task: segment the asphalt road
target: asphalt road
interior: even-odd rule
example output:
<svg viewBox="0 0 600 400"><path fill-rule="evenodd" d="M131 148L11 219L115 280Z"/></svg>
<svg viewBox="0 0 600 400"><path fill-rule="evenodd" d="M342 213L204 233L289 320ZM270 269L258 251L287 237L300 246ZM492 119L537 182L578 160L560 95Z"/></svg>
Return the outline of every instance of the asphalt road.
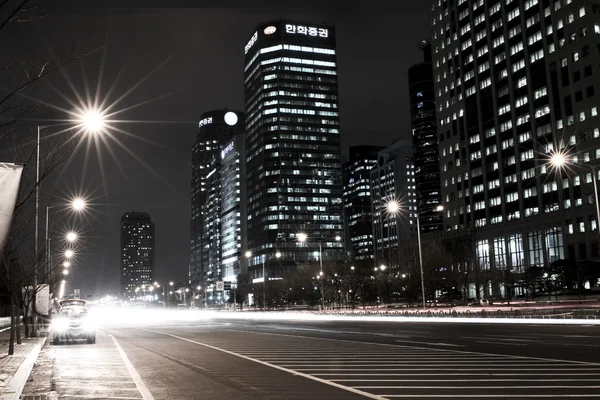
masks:
<svg viewBox="0 0 600 400"><path fill-rule="evenodd" d="M444 323L329 321L316 322L212 318L207 320L191 320L139 325L107 326L98 333L96 345L46 345L40 358L53 361L45 366L53 373L42 373L43 363L38 363L33 375L52 376L45 390L36 379L24 389L26 394L51 393L61 399L85 398L120 399L209 399L213 400L288 399L440 399L444 398L471 399L515 398L520 399L600 398L600 326L498 325Z"/></svg>

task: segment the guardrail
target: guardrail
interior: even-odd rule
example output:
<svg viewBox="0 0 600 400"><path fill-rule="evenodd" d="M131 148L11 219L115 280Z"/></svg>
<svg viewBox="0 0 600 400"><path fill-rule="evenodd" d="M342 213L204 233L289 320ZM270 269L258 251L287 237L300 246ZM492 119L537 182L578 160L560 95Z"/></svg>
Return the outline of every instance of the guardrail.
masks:
<svg viewBox="0 0 600 400"><path fill-rule="evenodd" d="M519 319L585 319L600 320L600 310L588 310L576 309L570 310L566 309L544 310L533 309L529 310L468 310L464 311L450 310L390 310L380 309L378 310L347 310L315 312L316 314L360 316L393 316L416 317L433 317L456 318L504 318L508 319L512 318Z"/></svg>

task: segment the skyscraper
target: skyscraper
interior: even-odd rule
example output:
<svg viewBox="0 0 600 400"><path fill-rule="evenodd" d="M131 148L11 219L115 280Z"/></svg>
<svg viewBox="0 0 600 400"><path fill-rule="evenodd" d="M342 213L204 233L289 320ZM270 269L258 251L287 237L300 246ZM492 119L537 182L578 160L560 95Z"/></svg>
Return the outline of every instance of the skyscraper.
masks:
<svg viewBox="0 0 600 400"><path fill-rule="evenodd" d="M592 2L581 0L540 1L460 0L456 1L433 1L431 6L433 34L432 42L443 199L446 207L445 228L449 230L475 229L477 264L488 275L482 287L485 295L506 295L505 288L510 285L512 272L520 273L531 266L546 267L555 261L566 257L579 260L598 256L598 220L595 212L593 182L599 176L590 167L597 167L599 140L598 98L595 92L600 72L600 7ZM577 155L577 160L562 175L554 172L549 160L555 152Z"/></svg>
<svg viewBox="0 0 600 400"><path fill-rule="evenodd" d="M371 186L371 169L377 165L378 152L385 148L381 146L360 145L362 146L351 146L349 150L349 161L343 164L344 199L345 223L347 227L348 249L354 259L359 260L374 259L373 228Z"/></svg>
<svg viewBox="0 0 600 400"><path fill-rule="evenodd" d="M222 275L224 281L235 282L239 273L245 272L246 263L244 256L247 243L246 174L245 151L246 137L245 133L236 135L221 151L221 169L220 174L221 184L221 258L223 266Z"/></svg>
<svg viewBox="0 0 600 400"><path fill-rule="evenodd" d="M193 286L200 285L205 288L221 275L221 243L220 220L221 216L220 177L221 151L234 135L244 132L243 113L225 109L209 111L203 114L199 123L199 130L196 141L192 149L191 215L190 234L190 253L189 281Z"/></svg>
<svg viewBox="0 0 600 400"><path fill-rule="evenodd" d="M121 219L121 295L124 300L134 299L135 295L135 289L143 285L152 285L153 281L154 264L155 256L154 225L149 214L132 211L124 214Z"/></svg>
<svg viewBox="0 0 600 400"><path fill-rule="evenodd" d="M419 45L424 55L424 61L411 67L408 72L409 84L410 108L413 148L413 158L415 169L416 203L421 232L443 230L443 214L435 210L442 202L440 179L440 167L439 163L433 73L431 58L431 44L425 40Z"/></svg>
<svg viewBox="0 0 600 400"><path fill-rule="evenodd" d="M335 30L330 26L279 20L258 25L245 46L245 96L247 140L248 242L248 246L253 255L249 262L251 277L262 277L262 261L267 262L267 271L275 268L269 262L277 250L281 252L280 264L315 260L315 254L331 259L342 259L344 255L343 242L334 239L343 233L342 183L338 102L338 90ZM307 243L298 243L298 233L308 234Z"/></svg>
<svg viewBox="0 0 600 400"><path fill-rule="evenodd" d="M412 142L398 139L388 147L378 152L376 165L371 171L371 190L375 264L395 268L399 266L400 262L399 253L404 243L408 242L416 231L416 200ZM399 206L397 212L392 212L388 207L392 202Z"/></svg>

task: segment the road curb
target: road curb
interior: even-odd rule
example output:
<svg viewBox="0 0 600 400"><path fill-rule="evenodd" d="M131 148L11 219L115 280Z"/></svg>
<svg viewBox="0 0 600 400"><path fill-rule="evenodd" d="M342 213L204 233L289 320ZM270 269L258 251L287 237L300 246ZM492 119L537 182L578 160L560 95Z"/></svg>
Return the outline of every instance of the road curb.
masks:
<svg viewBox="0 0 600 400"><path fill-rule="evenodd" d="M44 337L41 343L36 344L24 361L21 364L14 375L10 380L6 386L6 388L0 396L0 400L17 400L19 399L30 374L43 346L48 338Z"/></svg>

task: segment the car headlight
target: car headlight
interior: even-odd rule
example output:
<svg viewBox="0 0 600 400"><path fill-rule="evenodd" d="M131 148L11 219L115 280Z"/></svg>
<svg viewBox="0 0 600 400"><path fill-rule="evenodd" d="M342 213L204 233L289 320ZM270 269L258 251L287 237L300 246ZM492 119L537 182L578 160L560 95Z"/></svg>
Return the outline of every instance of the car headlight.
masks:
<svg viewBox="0 0 600 400"><path fill-rule="evenodd" d="M69 321L65 319L57 319L52 322L52 329L59 332L68 330L69 326Z"/></svg>

